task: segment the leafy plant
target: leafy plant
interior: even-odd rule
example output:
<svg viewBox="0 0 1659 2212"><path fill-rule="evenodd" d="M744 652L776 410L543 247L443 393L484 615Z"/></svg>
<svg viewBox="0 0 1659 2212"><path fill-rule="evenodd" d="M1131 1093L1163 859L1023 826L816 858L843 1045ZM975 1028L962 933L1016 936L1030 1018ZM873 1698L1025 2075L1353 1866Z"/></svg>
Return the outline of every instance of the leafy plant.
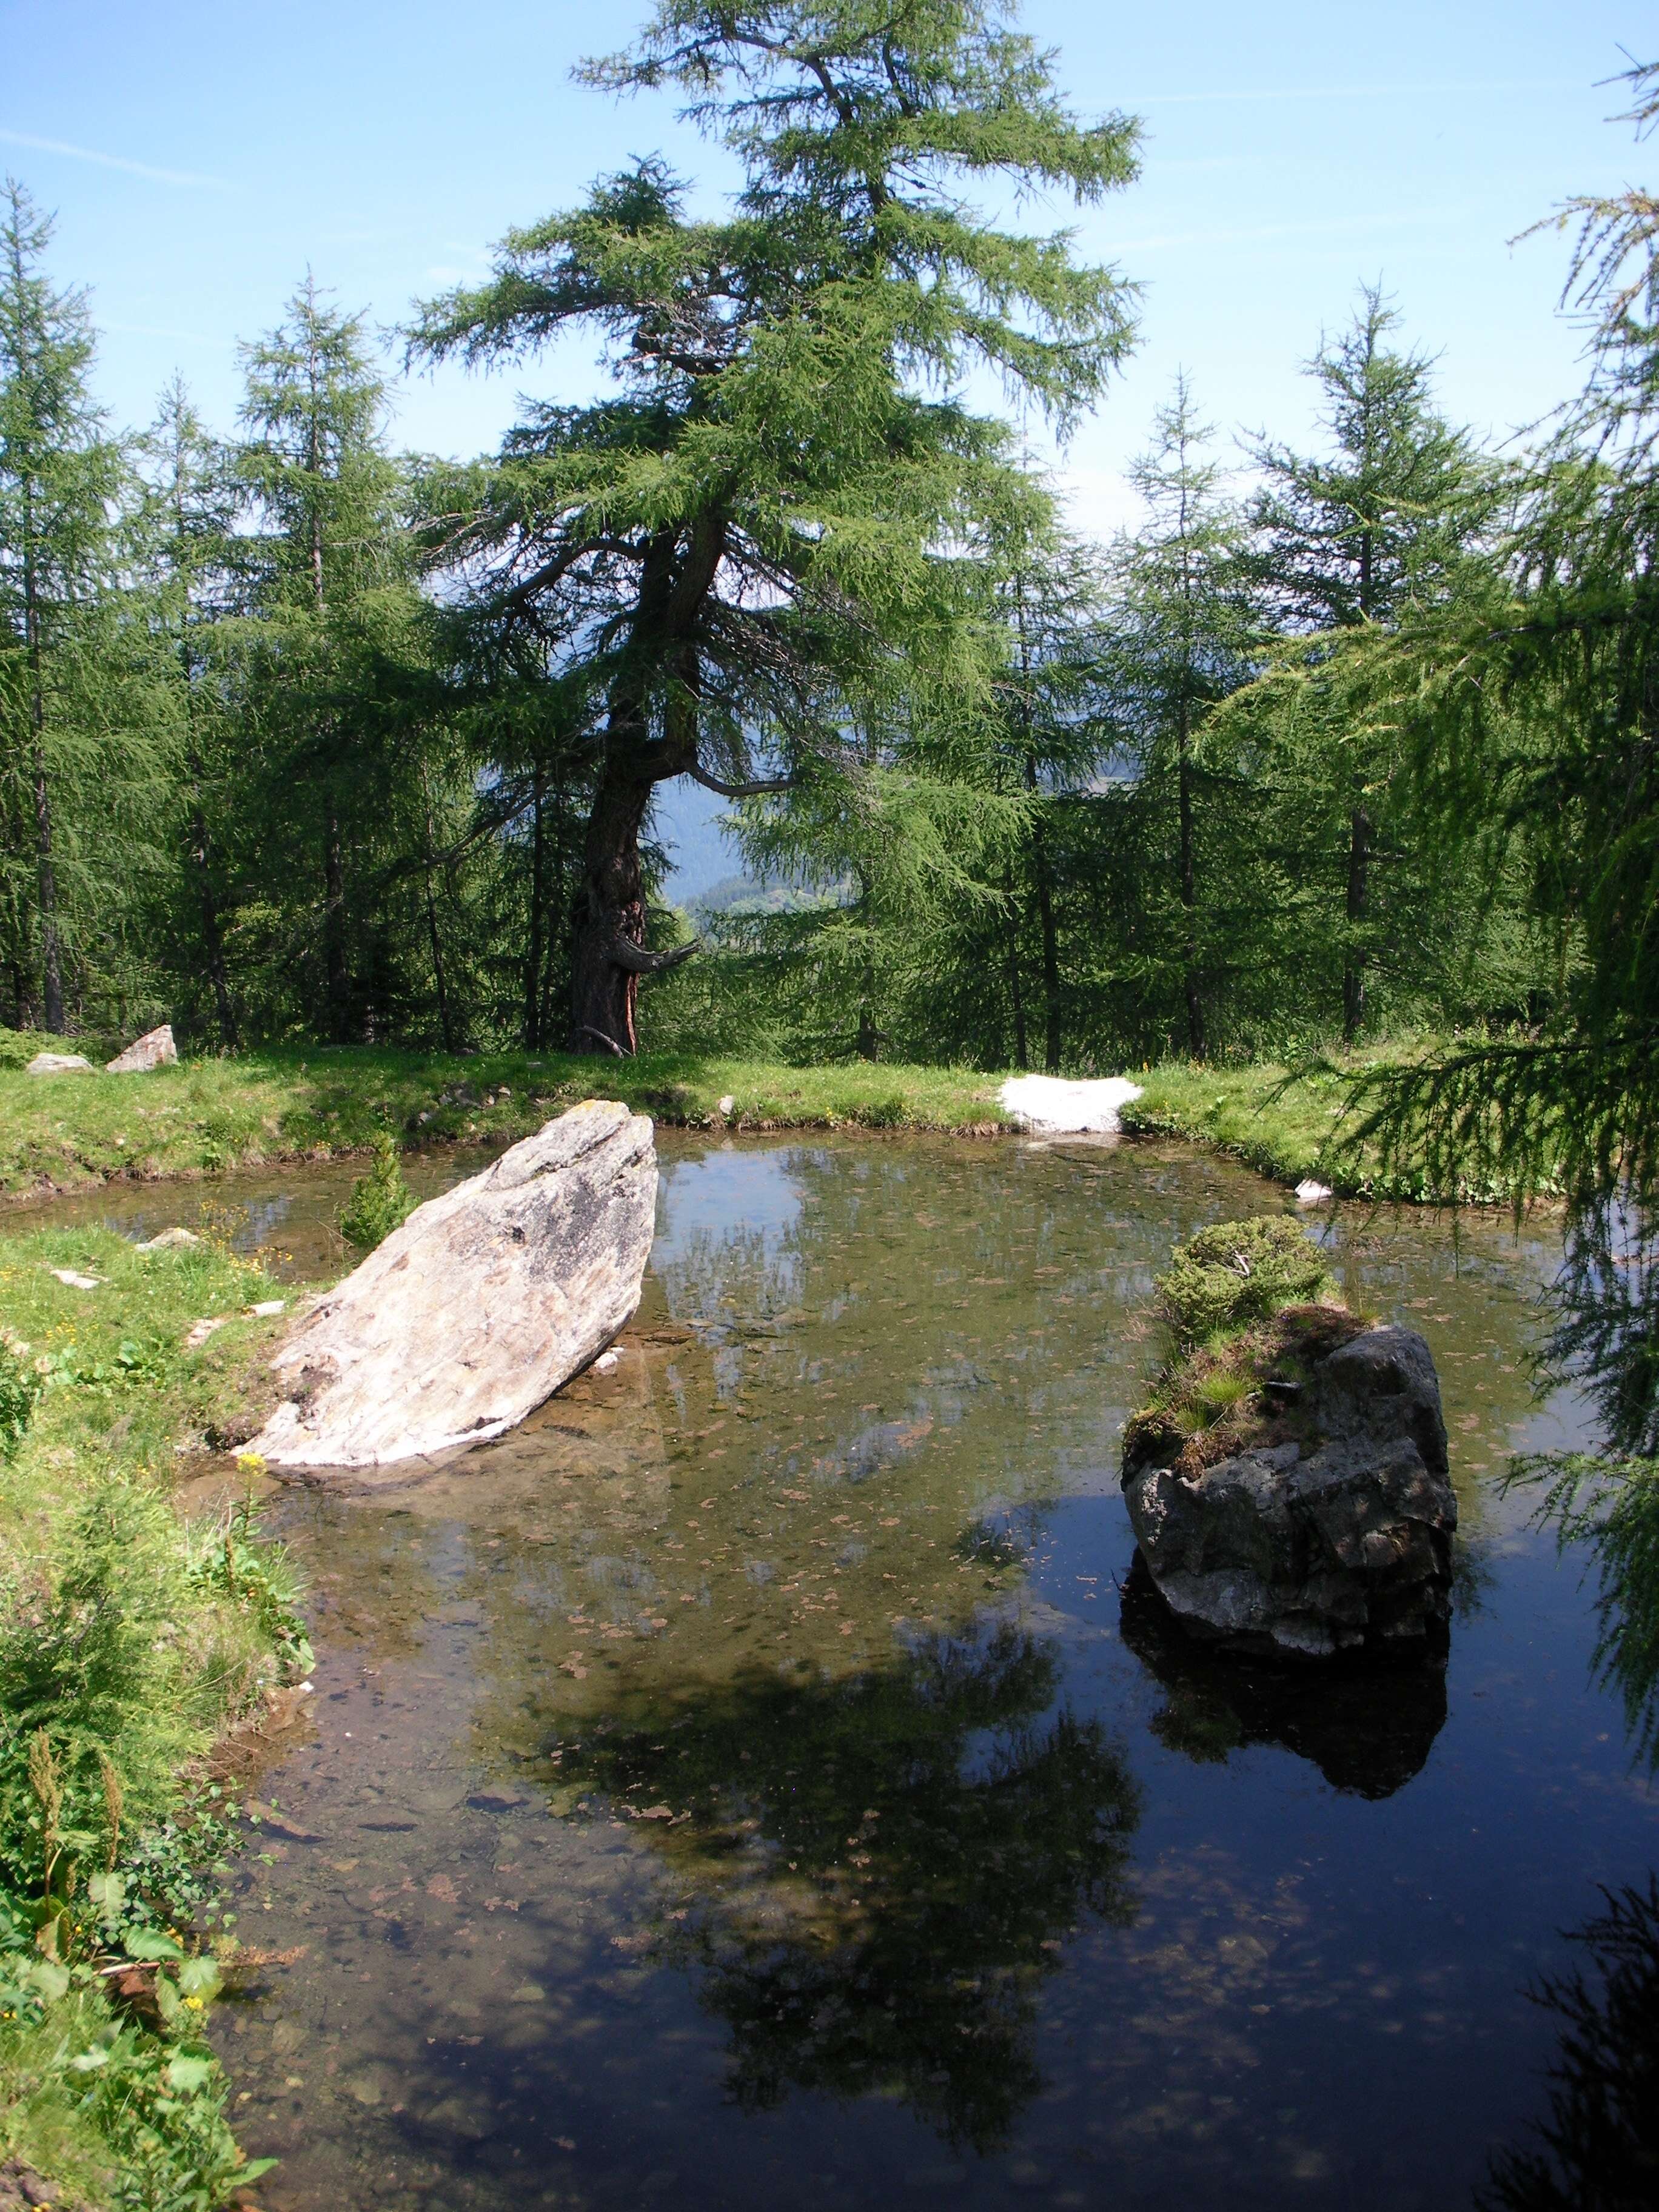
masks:
<svg viewBox="0 0 1659 2212"><path fill-rule="evenodd" d="M340 1228L344 1238L365 1254L374 1249L406 1218L417 1203L404 1176L398 1146L391 1133L383 1130L375 1136L374 1163L368 1176L355 1182L351 1199L341 1215Z"/></svg>

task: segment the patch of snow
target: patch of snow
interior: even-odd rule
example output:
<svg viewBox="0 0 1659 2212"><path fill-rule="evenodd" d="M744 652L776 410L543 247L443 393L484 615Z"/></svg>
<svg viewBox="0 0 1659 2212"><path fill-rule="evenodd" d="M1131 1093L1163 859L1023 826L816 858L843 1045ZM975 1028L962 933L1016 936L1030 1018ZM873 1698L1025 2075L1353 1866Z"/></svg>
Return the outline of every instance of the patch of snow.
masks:
<svg viewBox="0 0 1659 2212"><path fill-rule="evenodd" d="M1140 1096L1142 1087L1123 1078L1070 1080L1042 1075L1023 1075L1007 1079L999 1093L1000 1103L1023 1127L1037 1133L1110 1133L1119 1130L1121 1107Z"/></svg>

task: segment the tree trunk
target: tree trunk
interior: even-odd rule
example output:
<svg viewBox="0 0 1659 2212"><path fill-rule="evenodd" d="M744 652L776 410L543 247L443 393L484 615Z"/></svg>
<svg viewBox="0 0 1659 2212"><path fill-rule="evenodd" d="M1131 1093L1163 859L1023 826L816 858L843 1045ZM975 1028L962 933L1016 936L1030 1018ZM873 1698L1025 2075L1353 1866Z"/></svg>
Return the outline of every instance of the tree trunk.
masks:
<svg viewBox="0 0 1659 2212"><path fill-rule="evenodd" d="M57 889L52 847L52 820L45 741L45 711L41 623L34 553L32 486L26 489L23 526L25 629L29 672L32 759L41 924L43 1017L46 1030L60 1034L64 1028L61 947L58 935Z"/></svg>
<svg viewBox="0 0 1659 2212"><path fill-rule="evenodd" d="M1059 1074L1061 1054L1060 982L1053 897L1044 829L1040 819L1033 825L1030 843L1031 861L1040 929L1045 1015L1045 1070L1051 1075ZM1035 793L1039 786L1035 751L1028 748L1025 767L1027 788Z"/></svg>
<svg viewBox="0 0 1659 2212"><path fill-rule="evenodd" d="M532 860L528 940L524 988L524 1028L526 1050L536 1051L541 1047L541 1013L544 913L544 773L538 766L533 775Z"/></svg>
<svg viewBox="0 0 1659 2212"><path fill-rule="evenodd" d="M1022 1073L1029 1069L1029 1042L1018 953L1018 909L1015 896L1012 862L1006 870L1005 882L1007 898L1007 953L1009 978L1015 1034L1015 1062Z"/></svg>
<svg viewBox="0 0 1659 2212"><path fill-rule="evenodd" d="M202 934L208 975L214 994L222 1045L228 1050L237 1042L237 1027L229 988L221 923L212 883L206 825L198 801L192 805L191 821L191 856L198 873Z"/></svg>
<svg viewBox="0 0 1659 2212"><path fill-rule="evenodd" d="M553 890L547 902L544 950L538 987L538 1035L544 1049L555 1033L554 995L557 973L558 948L562 942L565 919L565 831L567 824L567 800L562 781L556 786L553 796L552 836Z"/></svg>
<svg viewBox="0 0 1659 2212"><path fill-rule="evenodd" d="M1367 960L1364 948L1357 940L1357 933L1366 919L1368 905L1370 842L1372 825L1365 808L1357 805L1352 812L1346 908L1350 935L1345 954L1344 984L1344 1042L1352 1045L1363 1023L1365 1007L1364 971Z"/></svg>
<svg viewBox="0 0 1659 2212"><path fill-rule="evenodd" d="M609 745L585 837L583 872L574 913L571 1028L568 1050L630 1057L637 1048L636 1010L639 975L654 963L644 951L646 910L639 846L641 826L656 780L641 740L629 732Z"/></svg>
<svg viewBox="0 0 1659 2212"><path fill-rule="evenodd" d="M1189 1050L1193 1060L1202 1060L1206 1052L1205 1021L1198 978L1194 840L1188 727L1184 707L1178 728L1178 793L1181 894L1185 919L1183 980L1188 1019Z"/></svg>
<svg viewBox="0 0 1659 2212"><path fill-rule="evenodd" d="M39 877L42 945L42 989L44 1026L48 1031L61 1034L64 1026L61 954L57 918L57 889L52 853L52 823L50 795L44 749L38 732L33 756L35 815L39 848Z"/></svg>
<svg viewBox="0 0 1659 2212"><path fill-rule="evenodd" d="M424 901L442 1042L446 1052L453 1054L456 1048L448 996L444 973L440 935L431 883L431 866L429 861L424 874Z"/></svg>
<svg viewBox="0 0 1659 2212"><path fill-rule="evenodd" d="M331 793L325 797L324 855L325 904L325 936L327 998L331 1033L336 1043L350 1041L350 988L345 943L344 879L342 841L337 808Z"/></svg>

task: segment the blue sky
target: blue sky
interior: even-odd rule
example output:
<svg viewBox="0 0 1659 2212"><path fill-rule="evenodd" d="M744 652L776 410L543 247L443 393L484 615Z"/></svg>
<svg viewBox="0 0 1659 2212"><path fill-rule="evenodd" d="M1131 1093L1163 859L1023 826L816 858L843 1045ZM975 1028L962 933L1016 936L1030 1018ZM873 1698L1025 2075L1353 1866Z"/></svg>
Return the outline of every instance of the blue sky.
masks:
<svg viewBox="0 0 1659 2212"><path fill-rule="evenodd" d="M1060 52L1060 76L1079 112L1131 109L1146 122L1142 180L1079 220L1059 207L1033 220L1079 220L1080 249L1143 284L1139 349L1107 402L1058 460L1079 523L1103 530L1130 511L1121 475L1179 368L1190 373L1203 410L1226 433L1264 426L1293 441L1310 436L1311 394L1299 368L1366 278L1397 295L1410 336L1440 357L1441 395L1450 413L1496 438L1538 416L1574 388L1578 337L1554 312L1565 255L1559 238L1505 242L1570 193L1613 188L1652 167L1625 125L1609 125L1622 52L1659 52L1652 8L1636 0L1182 0L1157 7L1028 0L1025 26ZM288 0L279 8L211 0L0 0L0 157L58 217L56 270L88 286L102 336L99 385L118 422L144 422L166 378L181 369L210 420L228 428L238 398L235 342L270 327L308 264L342 302L392 328L415 298L484 272L490 240L578 197L593 173L658 149L714 196L726 181L721 157L677 122L669 95L616 103L568 82L578 57L623 43L646 9L512 0ZM592 385L592 347L576 343L547 363L497 379L448 372L398 386L397 436L410 447L457 454L494 445L521 386L574 398Z"/></svg>

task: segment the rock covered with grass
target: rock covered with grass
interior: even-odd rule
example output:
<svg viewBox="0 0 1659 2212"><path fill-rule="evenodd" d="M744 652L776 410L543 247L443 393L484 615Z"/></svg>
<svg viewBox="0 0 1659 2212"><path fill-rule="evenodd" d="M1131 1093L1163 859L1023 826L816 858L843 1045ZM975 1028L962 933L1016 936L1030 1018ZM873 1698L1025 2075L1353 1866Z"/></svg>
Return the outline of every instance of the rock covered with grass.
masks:
<svg viewBox="0 0 1659 2212"><path fill-rule="evenodd" d="M1449 1613L1451 1535L1457 1522L1437 1382L1427 1342L1413 1329L1370 1323L1337 1300L1323 1255L1292 1219L1273 1218L1211 1227L1177 1251L1157 1287L1178 1349L1152 1401L1125 1430L1122 1485L1146 1570L1176 1619L1194 1636L1240 1650L1303 1659L1365 1650L1423 1651L1441 1641Z"/></svg>
<svg viewBox="0 0 1659 2212"><path fill-rule="evenodd" d="M272 1362L286 1395L250 1449L276 1467L374 1470L491 1439L515 1425L607 1346L635 1310L653 1232L657 1176L652 1121L615 1102L587 1100L505 1152L489 1168L415 1209L298 1327Z"/></svg>

